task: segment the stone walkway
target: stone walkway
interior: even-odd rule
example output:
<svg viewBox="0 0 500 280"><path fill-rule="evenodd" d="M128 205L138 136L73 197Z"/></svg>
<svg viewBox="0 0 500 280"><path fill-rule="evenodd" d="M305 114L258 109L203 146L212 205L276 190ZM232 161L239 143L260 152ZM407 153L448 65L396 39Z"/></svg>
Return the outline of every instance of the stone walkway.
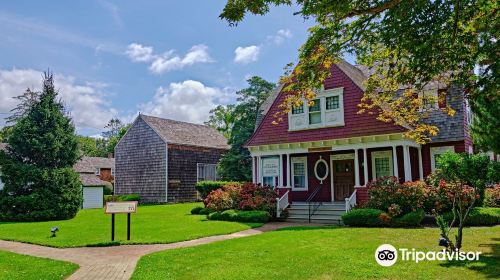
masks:
<svg viewBox="0 0 500 280"><path fill-rule="evenodd" d="M59 260L68 261L80 265L80 268L73 274L68 279L74 280L79 279L129 279L133 272L139 259L144 255L159 251L200 245L220 241L260 234L264 232L271 231L286 227L295 226L311 226L311 224L287 223L269 223L259 228L247 230L230 234L206 237L188 241L166 244L142 245L127 245L108 247L91 247L71 248L61 249L23 243L0 240L0 250L4 250L22 254ZM318 224L313 224L313 226L318 226Z"/></svg>

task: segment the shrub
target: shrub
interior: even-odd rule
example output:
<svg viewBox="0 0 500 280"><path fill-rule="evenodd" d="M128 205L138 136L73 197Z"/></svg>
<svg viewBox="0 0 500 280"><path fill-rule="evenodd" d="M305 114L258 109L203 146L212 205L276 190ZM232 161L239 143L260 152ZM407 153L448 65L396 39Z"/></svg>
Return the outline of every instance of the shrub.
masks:
<svg viewBox="0 0 500 280"><path fill-rule="evenodd" d="M500 208L476 207L471 210L465 222L465 226L481 226L500 225ZM442 215L445 221L449 223L453 218L453 213L449 212ZM457 223L457 220L454 222Z"/></svg>
<svg viewBox="0 0 500 280"><path fill-rule="evenodd" d="M140 195L136 194L130 194L128 195L104 195L104 202L113 202L132 201L139 201L140 199Z"/></svg>
<svg viewBox="0 0 500 280"><path fill-rule="evenodd" d="M420 225L425 216L425 211L421 209L414 212L411 212L404 215L400 217L393 218L391 222L391 225L397 227L415 227Z"/></svg>
<svg viewBox="0 0 500 280"><path fill-rule="evenodd" d="M370 199L367 204L367 207L387 211L394 217L400 215L416 211L422 208L425 200L426 186L425 182L418 181L416 182L407 182L401 185L396 177L384 177L370 182L367 186Z"/></svg>
<svg viewBox="0 0 500 280"><path fill-rule="evenodd" d="M235 221L240 222L246 222L263 223L268 222L271 216L268 212L264 211L254 211L256 210L249 211L228 210L221 212L214 212L208 215L208 219L211 220Z"/></svg>
<svg viewBox="0 0 500 280"><path fill-rule="evenodd" d="M199 193L203 200L213 191L221 188L226 185L231 184L240 184L236 182L218 181L201 181L197 183L196 183L195 187L196 189Z"/></svg>
<svg viewBox="0 0 500 280"><path fill-rule="evenodd" d="M216 211L209 208L204 208L200 210L199 213L201 215L207 215Z"/></svg>
<svg viewBox="0 0 500 280"><path fill-rule="evenodd" d="M200 214L200 211L206 208L202 207L198 206L199 207L195 207L191 210L191 214L197 215Z"/></svg>
<svg viewBox="0 0 500 280"><path fill-rule="evenodd" d="M265 211L271 214L271 215L275 213L276 201L277 195L276 191L269 187L257 185L250 183L242 184L226 184L223 188L212 191L207 197L204 202L206 207L216 211L222 211L231 209L240 210L258 210Z"/></svg>
<svg viewBox="0 0 500 280"><path fill-rule="evenodd" d="M493 207L500 208L500 184L496 184L491 188L486 189L485 200L484 204L486 208L487 207Z"/></svg>
<svg viewBox="0 0 500 280"><path fill-rule="evenodd" d="M342 215L342 220L345 225L353 226L370 227L374 227L387 225L388 223L387 219L391 218L383 211L378 209L364 208L359 209L354 209ZM383 215L386 214L386 216Z"/></svg>
<svg viewBox="0 0 500 280"><path fill-rule="evenodd" d="M111 195L112 193L112 189L108 186L104 186L103 189L103 194L106 195Z"/></svg>

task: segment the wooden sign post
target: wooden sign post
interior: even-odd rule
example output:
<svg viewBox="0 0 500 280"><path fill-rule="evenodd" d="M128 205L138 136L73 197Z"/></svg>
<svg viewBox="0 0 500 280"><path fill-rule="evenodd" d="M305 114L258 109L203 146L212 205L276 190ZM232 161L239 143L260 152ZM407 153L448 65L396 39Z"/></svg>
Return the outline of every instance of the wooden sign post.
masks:
<svg viewBox="0 0 500 280"><path fill-rule="evenodd" d="M136 213L137 209L138 201L131 201L127 202L107 202L105 209L105 214L112 214L111 225L111 240L114 241L115 235L115 214L127 214L127 240L130 240L131 217L131 213Z"/></svg>

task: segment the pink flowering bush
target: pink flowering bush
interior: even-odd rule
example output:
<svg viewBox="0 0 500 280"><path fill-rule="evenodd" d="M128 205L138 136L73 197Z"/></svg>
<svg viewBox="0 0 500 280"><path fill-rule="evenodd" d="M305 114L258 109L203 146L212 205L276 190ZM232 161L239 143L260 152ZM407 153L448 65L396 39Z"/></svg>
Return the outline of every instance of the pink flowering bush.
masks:
<svg viewBox="0 0 500 280"><path fill-rule="evenodd" d="M229 184L208 194L207 198L204 201L206 208L216 211L222 211L231 209L236 210L257 210L266 211L271 214L275 214L276 204L276 199L278 196L277 192L271 188L266 186L262 186L250 183L246 183L242 185L238 184Z"/></svg>
<svg viewBox="0 0 500 280"><path fill-rule="evenodd" d="M487 189L486 188L485 202L486 203L484 203L486 207L493 207L500 208L500 184L497 184L492 187Z"/></svg>

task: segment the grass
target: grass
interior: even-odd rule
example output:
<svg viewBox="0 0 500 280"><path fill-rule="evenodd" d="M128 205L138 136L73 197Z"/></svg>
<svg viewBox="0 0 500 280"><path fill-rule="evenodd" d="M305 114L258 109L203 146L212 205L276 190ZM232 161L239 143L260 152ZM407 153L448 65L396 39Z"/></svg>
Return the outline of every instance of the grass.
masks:
<svg viewBox="0 0 500 280"><path fill-rule="evenodd" d="M67 262L48 259L23 255L2 251L0 251L0 280L22 279L25 280L41 280L48 279L46 280L64 279L78 269L79 266L75 264Z"/></svg>
<svg viewBox="0 0 500 280"><path fill-rule="evenodd" d="M184 204L145 206L140 206L136 214L132 214L131 227L131 241L126 241L126 214L116 215L116 228L115 243L111 243L111 215L106 215L102 209L81 210L74 219L62 221L38 222L22 223L0 222L0 239L57 247L105 246L123 244L146 244L179 242L209 236L231 233L259 226L263 224L216 221L208 221L204 215L191 215L190 210L194 207L202 204L196 203L186 203ZM54 226L60 227L56 237L51 238L50 229Z"/></svg>
<svg viewBox="0 0 500 280"><path fill-rule="evenodd" d="M437 245L439 236L438 228L407 229L330 227L322 228L289 228L250 237L219 242L195 247L159 252L141 258L132 279L307 279L365 279L369 278L386 279L478 279L495 278L500 275L500 227L465 228L464 251L483 251L479 262L451 262L429 261L417 263L399 260L393 267L382 267L377 264L374 257L376 247L387 242L398 248L412 248L425 251L437 251L443 249Z"/></svg>

